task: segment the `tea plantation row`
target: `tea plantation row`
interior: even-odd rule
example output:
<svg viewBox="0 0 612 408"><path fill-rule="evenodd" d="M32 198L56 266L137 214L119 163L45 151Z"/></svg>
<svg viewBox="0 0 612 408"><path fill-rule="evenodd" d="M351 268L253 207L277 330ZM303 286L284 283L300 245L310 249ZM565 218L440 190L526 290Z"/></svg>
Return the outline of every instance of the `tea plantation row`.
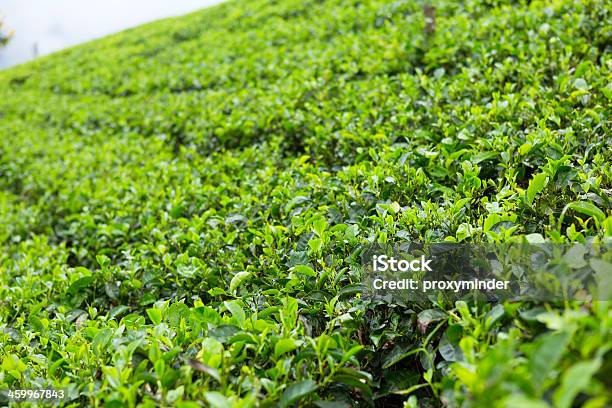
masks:
<svg viewBox="0 0 612 408"><path fill-rule="evenodd" d="M0 72L0 389L56 387L67 391L61 406L156 407L346 406L603 407L612 403L612 315L609 302L536 302L396 304L374 302L361 295L357 267L360 252L368 243L506 241L600 242L612 236L612 180L610 102L612 95L612 9L606 0L508 1L360 1L234 0L187 16L152 23Z"/></svg>

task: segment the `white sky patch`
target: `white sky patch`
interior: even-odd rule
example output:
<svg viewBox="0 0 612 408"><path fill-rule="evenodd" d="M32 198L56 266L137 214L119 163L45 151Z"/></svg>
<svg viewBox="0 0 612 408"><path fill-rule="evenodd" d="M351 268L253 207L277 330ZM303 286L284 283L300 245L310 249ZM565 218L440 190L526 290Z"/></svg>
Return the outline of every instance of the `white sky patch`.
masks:
<svg viewBox="0 0 612 408"><path fill-rule="evenodd" d="M36 47L38 55L44 55L74 45L148 22L163 18L185 14L221 2L221 0L0 0L0 15L4 17L5 30L10 28L16 32L7 47L0 50L0 69L33 59Z"/></svg>

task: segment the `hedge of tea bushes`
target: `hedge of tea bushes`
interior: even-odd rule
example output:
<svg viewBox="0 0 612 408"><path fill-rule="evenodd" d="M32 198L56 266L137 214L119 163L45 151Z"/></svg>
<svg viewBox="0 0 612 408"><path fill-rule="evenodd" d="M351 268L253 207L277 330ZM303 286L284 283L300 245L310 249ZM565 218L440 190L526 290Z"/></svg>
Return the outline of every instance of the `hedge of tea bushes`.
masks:
<svg viewBox="0 0 612 408"><path fill-rule="evenodd" d="M60 406L156 407L297 406L604 407L611 403L611 314L608 302L537 302L397 304L376 302L362 296L358 268L361 250L371 243L552 241L557 242L603 242L612 235L610 101L612 97L611 10L607 1L395 1L231 1L193 14L148 24L0 72L0 389L62 387L68 396Z"/></svg>

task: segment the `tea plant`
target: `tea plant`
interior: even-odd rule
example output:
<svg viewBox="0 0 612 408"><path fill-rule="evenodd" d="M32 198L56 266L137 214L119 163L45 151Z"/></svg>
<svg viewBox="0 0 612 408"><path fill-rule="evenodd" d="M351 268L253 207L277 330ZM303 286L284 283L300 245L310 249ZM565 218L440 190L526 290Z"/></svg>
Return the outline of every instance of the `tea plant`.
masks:
<svg viewBox="0 0 612 408"><path fill-rule="evenodd" d="M361 250L371 243L512 241L601 242L612 236L610 102L612 95L610 2L595 0L569 1L355 1L235 0L180 18L152 23L0 72L0 389L62 387L68 396L60 406L156 407L299 406L603 407L611 404L611 313L608 301L402 304L376 302L363 296L358 267Z"/></svg>

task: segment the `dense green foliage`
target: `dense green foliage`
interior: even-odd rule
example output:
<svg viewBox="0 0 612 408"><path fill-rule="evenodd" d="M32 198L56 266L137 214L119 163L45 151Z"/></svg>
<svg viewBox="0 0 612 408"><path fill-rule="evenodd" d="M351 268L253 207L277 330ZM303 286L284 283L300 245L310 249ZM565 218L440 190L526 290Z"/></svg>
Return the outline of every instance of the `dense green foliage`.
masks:
<svg viewBox="0 0 612 408"><path fill-rule="evenodd" d="M436 15L419 1L235 0L182 18L160 21L0 72L0 388L67 387L70 406L282 406L315 404L320 407L363 406L419 406L602 407L610 403L612 315L608 302L465 304L377 304L360 296L355 264L361 247L371 242L503 241L507 240L600 241L612 235L612 173L610 125L612 17L609 1L510 2L483 0L433 2Z"/></svg>

